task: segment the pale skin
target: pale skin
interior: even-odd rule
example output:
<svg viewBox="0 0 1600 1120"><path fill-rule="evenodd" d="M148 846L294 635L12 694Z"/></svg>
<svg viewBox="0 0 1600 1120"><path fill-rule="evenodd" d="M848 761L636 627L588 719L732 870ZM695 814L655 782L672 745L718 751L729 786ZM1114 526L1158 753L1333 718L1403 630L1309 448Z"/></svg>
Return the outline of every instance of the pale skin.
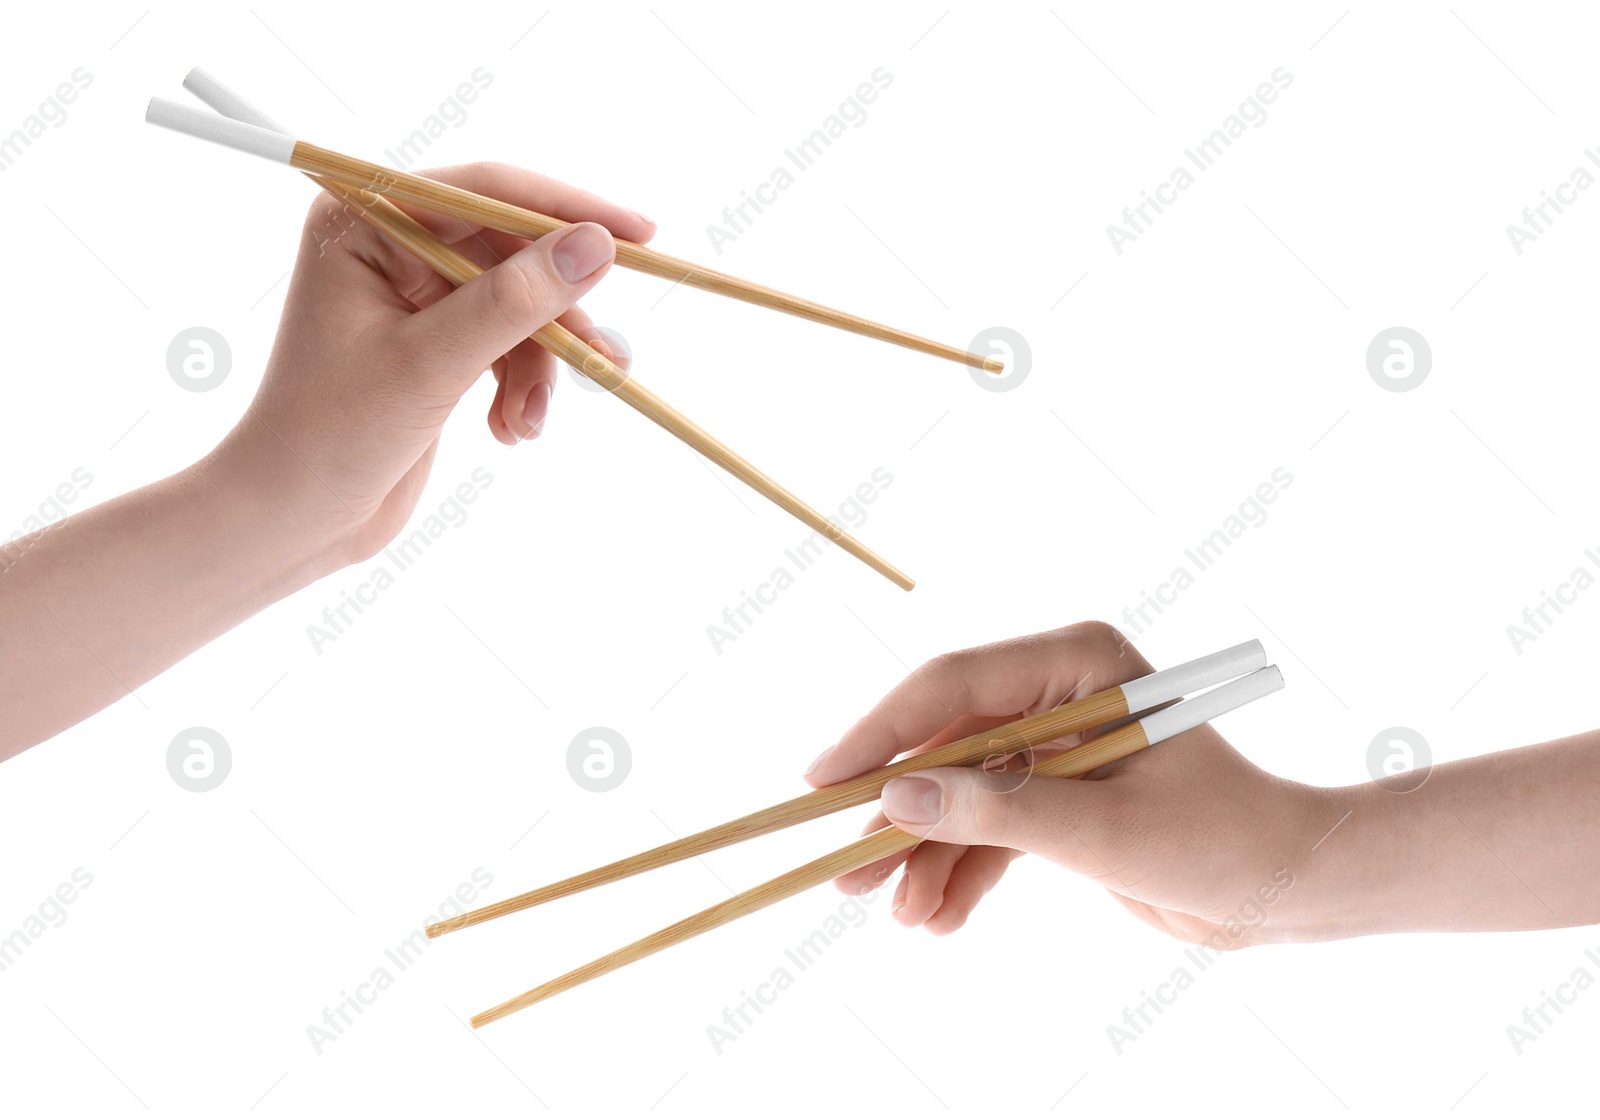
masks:
<svg viewBox="0 0 1600 1120"><path fill-rule="evenodd" d="M487 163L427 172L430 176L577 223L533 242L418 211L411 214L488 271L458 290L323 194L309 213L276 341L258 392L241 420L204 459L170 477L85 510L0 550L0 761L41 742L127 694L271 603L326 575L378 552L406 524L428 478L443 425L465 392L488 370L499 385L487 419L493 438L513 446L542 432L555 382L555 360L526 337L553 318L612 359L617 358L575 302L604 276L615 256L614 236L642 243L654 235L654 224L639 214L533 173Z"/></svg>
<svg viewBox="0 0 1600 1120"><path fill-rule="evenodd" d="M578 224L533 243L424 213L413 215L489 271L458 291L322 195L312 208L272 356L251 407L211 453L191 467L0 548L0 761L47 739L118 699L281 597L382 549L408 520L426 482L445 420L485 369L498 381L487 425L505 445L538 436L547 418L556 364L526 336L553 318L615 359L576 301L604 276L614 257L613 235L644 243L655 227L640 215L526 171L477 164L429 174ZM889 821L925 839L910 856L863 868L838 881L845 891L872 889L905 862L894 905L898 922L945 934L959 928L1017 855L1032 851L1096 881L1141 919L1178 938L1228 947L1388 932L1528 929L1600 923L1600 731L1434 767L1419 788L1399 794L1374 783L1327 790L1286 781L1254 766L1205 726L1077 781L943 768L888 783L874 829ZM819 786L1150 672L1151 667L1112 627L1094 622L944 656L921 667L818 760L806 779Z"/></svg>
<svg viewBox="0 0 1600 1120"><path fill-rule="evenodd" d="M1417 778L1324 789L1277 778L1252 764L1206 725L1075 781L946 767L890 781L869 831L891 823L926 839L909 854L859 869L836 882L847 893L871 891L904 863L893 904L896 921L942 935L958 930L1015 857L1034 852L1101 885L1137 917L1177 939L1225 948L1408 931L1524 930L1600 923L1600 731L1435 766L1410 790ZM1153 668L1106 623L1087 623L942 656L922 666L820 757L805 777L814 787L836 782L894 759L993 727L1148 673ZM1041 746L1044 752L1075 745L1072 738Z"/></svg>

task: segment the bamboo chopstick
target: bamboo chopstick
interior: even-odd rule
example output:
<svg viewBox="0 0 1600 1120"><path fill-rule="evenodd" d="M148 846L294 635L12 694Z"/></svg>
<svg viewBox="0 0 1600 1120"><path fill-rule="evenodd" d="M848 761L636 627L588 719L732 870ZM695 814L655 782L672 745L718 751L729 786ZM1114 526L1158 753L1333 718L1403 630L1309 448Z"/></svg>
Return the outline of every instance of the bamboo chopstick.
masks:
<svg viewBox="0 0 1600 1120"><path fill-rule="evenodd" d="M152 100L147 120L287 164L314 176L329 178L353 188L388 197L532 240L571 223L424 177L400 171L294 139L280 131L234 120L228 128L207 114L159 98ZM995 373L1005 368L998 358L975 354L689 262L626 240L618 239L616 260L621 266Z"/></svg>
<svg viewBox="0 0 1600 1120"><path fill-rule="evenodd" d="M820 884L920 843L922 839L890 825L813 861L682 920L478 1014L469 1021L475 1029L524 1008ZM1268 666L1202 695L1151 714L1072 749L1035 763L1028 771L1031 776L1074 778L1197 726L1282 687L1282 676L1276 666Z"/></svg>
<svg viewBox="0 0 1600 1120"><path fill-rule="evenodd" d="M552 321L530 336L543 347L581 371L618 398L814 530L903 589L912 590L914 581L638 382L561 325ZM309 177L356 210L358 214L458 286L484 271L380 195L362 195L360 191L313 174ZM265 135L279 135L276 125L202 70L195 69L185 81L186 87L230 117L225 123L250 128ZM204 120L224 121L185 107L173 105ZM245 124L230 118L236 113L267 124Z"/></svg>
<svg viewBox="0 0 1600 1120"><path fill-rule="evenodd" d="M946 744L703 831L562 880L427 926L425 932L432 938L763 835L876 799L888 780L911 771L942 766L960 766L1004 758L1077 732L1087 730L1220 684L1267 665L1265 652L1259 641L1250 641L1079 699L1040 714Z"/></svg>

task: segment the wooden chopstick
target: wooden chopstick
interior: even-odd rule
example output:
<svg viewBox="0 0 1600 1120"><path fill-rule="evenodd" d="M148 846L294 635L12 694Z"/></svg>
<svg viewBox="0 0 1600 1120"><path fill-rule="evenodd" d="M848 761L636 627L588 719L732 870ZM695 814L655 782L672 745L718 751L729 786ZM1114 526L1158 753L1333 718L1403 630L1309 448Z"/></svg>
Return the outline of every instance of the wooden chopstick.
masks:
<svg viewBox="0 0 1600 1120"><path fill-rule="evenodd" d="M562 880L427 926L426 935L432 938L763 835L876 799L889 779L917 770L1000 760L1054 740L1168 703L1185 695L1218 685L1266 665L1266 654L1259 641L1250 641L1064 704L1046 712L952 742L660 846Z"/></svg>
<svg viewBox="0 0 1600 1120"><path fill-rule="evenodd" d="M651 934L472 1017L471 1026L480 1027L605 974L816 886L920 843L922 839L890 825L822 857ZM1162 710L1030 766L1029 776L1075 778L1207 721L1227 711L1281 688L1283 679L1275 666L1268 666L1198 697Z"/></svg>
<svg viewBox="0 0 1600 1120"><path fill-rule="evenodd" d="M561 325L552 321L529 337L579 370L637 411L901 588L912 590L914 581L637 381ZM309 177L354 209L362 217L456 285L465 283L483 270L380 195L368 195L312 173ZM248 105L198 70L190 78L202 77L232 98L227 107L236 113L248 110ZM274 131L247 124L258 131ZM257 119L268 120L257 112Z"/></svg>
<svg viewBox="0 0 1600 1120"><path fill-rule="evenodd" d="M320 147L243 121L237 126L271 134L279 143L269 143L265 137L226 131L184 119L195 110L156 98L151 104L147 120L283 162L314 176L329 178L358 190L388 197L532 240L571 223L453 186ZM972 353L754 283L618 238L616 263L638 271L994 373L1005 367L998 358Z"/></svg>

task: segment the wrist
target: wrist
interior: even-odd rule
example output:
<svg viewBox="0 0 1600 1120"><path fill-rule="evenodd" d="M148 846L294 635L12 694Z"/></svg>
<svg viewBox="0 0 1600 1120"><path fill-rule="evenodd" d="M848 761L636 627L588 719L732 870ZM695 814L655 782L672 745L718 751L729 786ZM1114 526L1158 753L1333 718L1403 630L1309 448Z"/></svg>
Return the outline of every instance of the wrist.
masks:
<svg viewBox="0 0 1600 1120"><path fill-rule="evenodd" d="M237 429L210 454L174 478L196 519L204 519L205 537L222 543L223 561L273 602L361 558L357 516L347 510L342 518L328 512L329 501L337 497L282 445L276 451L258 441L245 440ZM294 483L285 459L293 463L304 480ZM322 491L313 495L305 481Z"/></svg>
<svg viewBox="0 0 1600 1120"><path fill-rule="evenodd" d="M1331 940L1385 932L1395 913L1394 897L1408 889L1403 880L1410 870L1403 856L1398 859L1389 829L1397 796L1374 783L1345 787L1299 787L1297 823L1282 847L1282 861L1294 876L1294 889L1286 894L1286 904L1273 917L1260 940L1279 943Z"/></svg>

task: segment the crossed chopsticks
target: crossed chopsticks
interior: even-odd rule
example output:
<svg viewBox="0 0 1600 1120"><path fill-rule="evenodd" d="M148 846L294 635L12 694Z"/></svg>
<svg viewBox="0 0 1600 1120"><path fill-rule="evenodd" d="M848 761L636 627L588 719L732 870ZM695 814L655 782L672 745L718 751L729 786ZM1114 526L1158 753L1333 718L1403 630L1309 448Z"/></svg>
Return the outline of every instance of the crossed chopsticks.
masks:
<svg viewBox="0 0 1600 1120"><path fill-rule="evenodd" d="M398 171L297 140L288 131L198 67L185 78L184 86L221 116L158 98L152 99L145 117L149 122L298 168L385 234L456 285L466 283L483 270L418 223L390 200L396 200L532 240L570 223L423 177ZM551 322L531 335L537 343L817 532L904 589L912 589L914 581L627 374L560 324ZM706 268L618 238L615 260L626 267L993 372L1003 369L999 359L974 354Z"/></svg>
<svg viewBox="0 0 1600 1120"><path fill-rule="evenodd" d="M804 822L876 799L889 779L928 767L986 765L1001 762L1066 737L1134 716L1140 717L1063 751L1035 760L1023 771L1028 777L1076 778L1202 724L1283 687L1278 667L1268 666L1261 642L1252 641L1063 704L1049 711L964 738L650 850L428 926L425 933L432 938ZM529 990L471 1018L476 1028L801 892L915 846L922 839L891 825Z"/></svg>
<svg viewBox="0 0 1600 1120"><path fill-rule="evenodd" d="M1068 702L1046 712L953 742L670 843L427 927L431 938L874 800L890 778L924 768L1004 762L1066 737L1136 717L1066 750L1033 760L1020 772L1031 777L1077 778L1282 688L1282 676L1255 641ZM536 238L568 223L424 178L391 170L301 141L198 68L183 83L221 117L155 98L146 116L151 122L299 168L366 220L455 284L464 284L483 271L392 203L391 198L524 237ZM810 888L915 846L921 839L891 825L473 1016L476 1028ZM559 324L551 322L530 337L794 516L907 590L912 581L667 404ZM618 264L998 373L998 360L965 352L694 265L626 241L617 241Z"/></svg>

